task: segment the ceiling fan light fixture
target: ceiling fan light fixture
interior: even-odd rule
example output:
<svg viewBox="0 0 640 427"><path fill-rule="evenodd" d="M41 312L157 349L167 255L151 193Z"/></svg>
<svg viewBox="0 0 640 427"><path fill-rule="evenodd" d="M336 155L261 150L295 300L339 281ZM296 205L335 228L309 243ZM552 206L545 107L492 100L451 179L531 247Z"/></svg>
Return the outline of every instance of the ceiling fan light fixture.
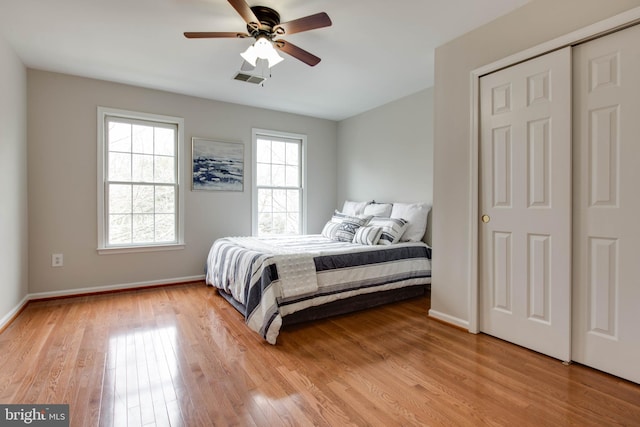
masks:
<svg viewBox="0 0 640 427"><path fill-rule="evenodd" d="M256 50L252 44L246 51L240 54L243 59L254 67L256 66L257 56Z"/></svg>
<svg viewBox="0 0 640 427"><path fill-rule="evenodd" d="M258 37L255 43L248 48L245 52L241 53L241 57L250 64L255 67L258 58L265 59L268 61L268 67L270 68L276 65L284 59L280 56L279 56L274 47L272 42L265 37Z"/></svg>

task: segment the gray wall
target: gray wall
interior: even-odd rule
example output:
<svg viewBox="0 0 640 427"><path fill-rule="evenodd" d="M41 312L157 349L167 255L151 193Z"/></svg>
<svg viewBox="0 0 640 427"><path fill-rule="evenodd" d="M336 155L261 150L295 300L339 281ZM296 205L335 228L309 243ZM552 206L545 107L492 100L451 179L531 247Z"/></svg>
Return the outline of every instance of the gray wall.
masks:
<svg viewBox="0 0 640 427"><path fill-rule="evenodd" d="M207 252L214 239L222 236L251 234L251 127L306 134L308 159L307 182L308 233L319 233L336 203L336 188L337 122L208 100L107 82L35 70L28 70L28 84L29 244L29 293L75 291L91 287L124 285L187 278L202 275ZM96 198L97 150L97 105L181 117L185 119L185 172L190 172L190 141L193 136L245 143L245 192L192 192L187 176L185 232L186 249L178 251L97 255L97 202ZM64 268L51 268L51 253L64 253Z"/></svg>
<svg viewBox="0 0 640 427"><path fill-rule="evenodd" d="M27 72L21 61L4 40L0 36L0 183L0 257L0 326L4 323L5 317L13 315L13 311L28 294L28 240L27 207L27 129L26 125L27 111L26 99L27 87Z"/></svg>
<svg viewBox="0 0 640 427"><path fill-rule="evenodd" d="M558 37L640 5L640 0L534 0L521 8L438 48L435 55L434 118L435 139L434 154L434 190L433 239L434 251L431 306L433 310L462 325L469 320L469 249L470 241L469 218L471 206L470 185L477 178L469 176L470 148L469 121L470 117L470 72L475 69L515 53Z"/></svg>
<svg viewBox="0 0 640 427"><path fill-rule="evenodd" d="M338 203L337 208L341 208L344 200L375 200L381 202L423 202L432 203L433 169L433 89L429 88L340 122L338 126Z"/></svg>

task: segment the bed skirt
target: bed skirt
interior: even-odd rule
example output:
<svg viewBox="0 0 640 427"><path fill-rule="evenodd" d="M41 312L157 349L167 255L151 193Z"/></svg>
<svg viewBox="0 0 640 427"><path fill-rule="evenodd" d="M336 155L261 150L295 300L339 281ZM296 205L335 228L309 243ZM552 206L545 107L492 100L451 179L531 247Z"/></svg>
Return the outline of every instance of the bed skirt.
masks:
<svg viewBox="0 0 640 427"><path fill-rule="evenodd" d="M287 315L282 318L282 325L287 326L340 315L354 312L408 299L430 294L430 284L425 284L359 295L339 300L318 306L313 306ZM246 310L244 306L223 290L217 289L218 293L224 298L240 313L244 316Z"/></svg>

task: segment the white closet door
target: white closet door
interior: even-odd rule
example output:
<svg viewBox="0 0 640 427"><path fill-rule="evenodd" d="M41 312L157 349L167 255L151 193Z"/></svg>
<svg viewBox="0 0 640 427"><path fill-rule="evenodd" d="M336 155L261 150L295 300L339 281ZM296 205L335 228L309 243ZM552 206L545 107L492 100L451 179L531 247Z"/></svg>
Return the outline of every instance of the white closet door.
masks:
<svg viewBox="0 0 640 427"><path fill-rule="evenodd" d="M481 101L480 170L480 213L482 217L479 229L480 331L566 361L570 360L571 340L570 330L571 284L571 49L565 48L480 78Z"/></svg>
<svg viewBox="0 0 640 427"><path fill-rule="evenodd" d="M640 27L636 26L583 44L574 48L574 179L576 183L574 205L574 227L573 360L640 383L640 42Z"/></svg>

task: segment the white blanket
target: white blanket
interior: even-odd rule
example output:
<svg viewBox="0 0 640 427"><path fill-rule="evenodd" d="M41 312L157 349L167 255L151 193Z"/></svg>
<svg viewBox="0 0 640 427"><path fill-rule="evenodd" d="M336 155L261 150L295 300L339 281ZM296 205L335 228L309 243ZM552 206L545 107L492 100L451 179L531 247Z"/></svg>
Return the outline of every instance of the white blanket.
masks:
<svg viewBox="0 0 640 427"><path fill-rule="evenodd" d="M312 253L302 253L267 243L263 240L259 240L249 237L233 237L227 239L235 243L249 249L274 254L273 259L277 269L280 282L280 286L281 296L285 298L294 297L318 291L318 287L314 257L318 254Z"/></svg>

